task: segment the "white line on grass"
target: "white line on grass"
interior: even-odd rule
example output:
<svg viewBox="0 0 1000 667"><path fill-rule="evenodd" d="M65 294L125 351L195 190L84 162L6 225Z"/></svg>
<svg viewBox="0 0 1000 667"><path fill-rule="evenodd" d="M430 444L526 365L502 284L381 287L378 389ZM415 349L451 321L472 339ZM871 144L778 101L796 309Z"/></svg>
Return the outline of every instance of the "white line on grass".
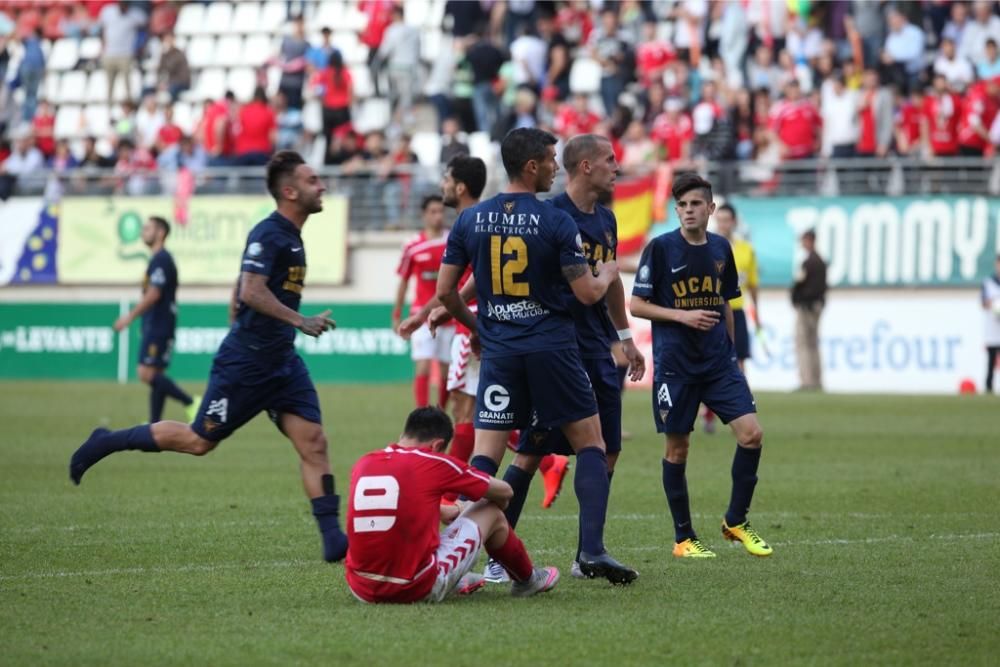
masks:
<svg viewBox="0 0 1000 667"><path fill-rule="evenodd" d="M105 570L30 572L13 575L0 575L0 581L10 581L36 579L113 576L126 575L170 574L189 572L213 572L227 570L303 567L311 567L319 564L317 560L291 559L293 560L255 561L239 563L187 564L172 566L158 566L103 569ZM776 546L783 547L845 545L897 542L904 543L930 539L934 540L989 539L1000 538L1000 532L967 534L947 534L922 536L900 535L854 539L833 539L774 542ZM616 551L631 552L667 551L667 545L648 545L633 547L620 547ZM561 554L567 552L567 548L530 549L531 554Z"/></svg>

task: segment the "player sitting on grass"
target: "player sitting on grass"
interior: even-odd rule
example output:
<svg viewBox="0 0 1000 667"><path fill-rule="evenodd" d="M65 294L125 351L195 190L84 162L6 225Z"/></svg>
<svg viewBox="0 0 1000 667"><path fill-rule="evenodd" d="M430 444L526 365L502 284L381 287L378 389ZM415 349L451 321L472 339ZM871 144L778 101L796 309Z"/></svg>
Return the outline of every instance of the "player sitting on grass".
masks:
<svg viewBox="0 0 1000 667"><path fill-rule="evenodd" d="M631 315L652 321L654 362L653 395L654 419L658 432L666 434L666 450L663 462L662 482L674 523L676 539L673 554L678 557L715 557L714 553L699 541L692 525L685 472L690 436L702 402L730 426L738 442L732 465L732 493L721 531L727 539L741 542L748 552L757 556L770 556L772 549L750 525L747 516L756 482L763 434L746 378L740 370L734 345L734 320L728 301L741 295L731 246L724 237L707 232L708 219L715 209L710 183L694 173L678 175L672 187L681 228L654 238L644 249L633 289Z"/></svg>
<svg viewBox="0 0 1000 667"><path fill-rule="evenodd" d="M470 573L482 547L506 568L514 579L511 595L524 598L553 589L560 577L556 567L535 568L523 544L508 524L502 512L513 493L509 486L443 453L454 433L450 418L438 408L418 408L409 415L399 442L363 456L353 467L347 520L349 543L345 574L350 589L357 598L365 602L411 603L420 601L441 602L451 593L470 593L483 585L483 578ZM475 502L439 532L438 526L443 514L439 498L448 491L462 494Z"/></svg>

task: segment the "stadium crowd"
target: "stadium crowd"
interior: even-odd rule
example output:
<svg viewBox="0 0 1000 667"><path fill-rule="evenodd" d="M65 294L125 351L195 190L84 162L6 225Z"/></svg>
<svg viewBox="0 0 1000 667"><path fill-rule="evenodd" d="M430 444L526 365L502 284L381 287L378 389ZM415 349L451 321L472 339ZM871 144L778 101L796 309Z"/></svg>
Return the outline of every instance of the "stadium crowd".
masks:
<svg viewBox="0 0 1000 667"><path fill-rule="evenodd" d="M392 185L384 200L390 203L409 187L406 166L419 160L409 142L412 131L435 129L441 136L440 160L467 150L470 133L487 133L495 142L513 127L541 127L564 137L593 131L610 136L626 173L646 173L665 160L684 167L698 161L755 161L765 164L815 157L994 155L1000 142L1000 2L740 1L447 1L441 42L434 60L422 60L421 30L406 20L407 7L391 0L359 0L356 7L367 19L357 38L368 50L367 66L377 95L389 101L391 114L384 126L359 132L354 75L331 39L331 27L311 24L316 3L288 2L288 27L278 49L257 72L257 89L245 100L222 90L195 115L194 130L186 134L173 117L173 105L192 88L192 68L171 32L183 2L34 2L0 1L0 128L0 198L44 180L42 169L61 174L100 169L112 174L99 183L109 190L145 192L153 173L202 172L207 166L261 166L276 149L296 148L317 164L338 165L347 176L374 176ZM84 126L74 140L56 136L55 106L41 96L48 40L100 35L102 53L75 66L107 71L110 135L93 137ZM132 91L132 74L145 65L156 69L142 73L156 84ZM310 128L304 110L309 103L320 105L322 122ZM126 82L125 100L117 104L112 93L118 76ZM306 39L318 30L318 43Z"/></svg>

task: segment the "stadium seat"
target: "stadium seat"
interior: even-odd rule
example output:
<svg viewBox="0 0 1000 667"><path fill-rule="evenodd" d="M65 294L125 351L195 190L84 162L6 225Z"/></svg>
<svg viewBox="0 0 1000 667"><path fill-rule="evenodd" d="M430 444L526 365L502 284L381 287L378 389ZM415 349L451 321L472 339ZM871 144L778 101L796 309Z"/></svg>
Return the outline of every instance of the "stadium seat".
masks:
<svg viewBox="0 0 1000 667"><path fill-rule="evenodd" d="M589 58L579 57L574 60L570 73L570 88L573 93L594 94L600 92L601 70L601 65L596 61Z"/></svg>
<svg viewBox="0 0 1000 667"><path fill-rule="evenodd" d="M271 0L264 5L258 17L257 31L267 33L273 35L281 33L286 22L287 7L285 2L275 0Z"/></svg>
<svg viewBox="0 0 1000 667"><path fill-rule="evenodd" d="M334 30L337 27L342 27L342 19L345 9L342 2L327 1L319 3L316 13L311 22L312 26L318 29L324 27L329 27Z"/></svg>
<svg viewBox="0 0 1000 667"><path fill-rule="evenodd" d="M58 96L55 101L58 104L62 104L80 102L84 99L87 87L87 74L83 71L71 71L63 74L59 84ZM99 71L103 74L103 70Z"/></svg>
<svg viewBox="0 0 1000 667"><path fill-rule="evenodd" d="M371 97L375 92L370 70L365 65L354 65L350 67L351 76L353 81L353 92L356 99L363 99Z"/></svg>
<svg viewBox="0 0 1000 667"><path fill-rule="evenodd" d="M173 105L174 122L185 134L189 135L193 133L196 125L196 121L193 108L191 104L179 101Z"/></svg>
<svg viewBox="0 0 1000 667"><path fill-rule="evenodd" d="M86 106L83 113L86 134L96 136L105 136L111 131L111 121L109 108L104 104L94 104Z"/></svg>
<svg viewBox="0 0 1000 667"><path fill-rule="evenodd" d="M231 30L236 33L245 35L257 31L260 12L260 4L256 2L238 2L233 15L231 26Z"/></svg>
<svg viewBox="0 0 1000 667"><path fill-rule="evenodd" d="M226 82L224 70L220 68L208 68L202 70L199 74L195 85L193 98L197 101L213 100L221 98L226 89Z"/></svg>
<svg viewBox="0 0 1000 667"><path fill-rule="evenodd" d="M302 113L302 119L303 129L316 134L322 134L322 105L319 100L312 99L305 102Z"/></svg>
<svg viewBox="0 0 1000 667"><path fill-rule="evenodd" d="M226 88L232 91L236 97L237 101L244 103L252 99L254 90L257 85L257 78L254 70L248 67L241 67L230 70L227 77Z"/></svg>
<svg viewBox="0 0 1000 667"><path fill-rule="evenodd" d="M265 34L255 34L249 36L244 40L242 57L241 62L247 66L258 67L264 64L266 60L274 54L277 50L274 45L272 36Z"/></svg>
<svg viewBox="0 0 1000 667"><path fill-rule="evenodd" d="M87 82L85 100L83 101L94 103L107 101L107 73L102 69L98 69L91 73Z"/></svg>
<svg viewBox="0 0 1000 667"><path fill-rule="evenodd" d="M416 155L421 165L428 167L435 167L439 165L441 152L441 138L439 134L435 132L417 132L413 134L411 141L411 149Z"/></svg>
<svg viewBox="0 0 1000 667"><path fill-rule="evenodd" d="M76 40L63 38L54 42L51 52L46 61L46 69L52 71L60 71L72 69L76 64L79 58L78 45Z"/></svg>
<svg viewBox="0 0 1000 667"><path fill-rule="evenodd" d="M186 3L181 7L174 30L177 35L191 35L200 31L200 28L204 21L205 9L204 5L199 3Z"/></svg>
<svg viewBox="0 0 1000 667"><path fill-rule="evenodd" d="M360 42L357 33L346 31L338 31L333 33L331 40L332 44L341 52L345 63L349 65L356 64L367 64L368 54L369 48Z"/></svg>
<svg viewBox="0 0 1000 667"><path fill-rule="evenodd" d="M78 53L79 59L85 60L96 61L99 59L102 51L102 46L100 38L96 37L88 37L81 40Z"/></svg>
<svg viewBox="0 0 1000 667"><path fill-rule="evenodd" d="M381 98L369 98L362 103L355 114L353 114L354 119L353 123L357 131L363 134L369 132L377 130L383 130L388 126L391 119L391 110L388 100Z"/></svg>
<svg viewBox="0 0 1000 667"><path fill-rule="evenodd" d="M232 34L228 34L220 37L217 42L215 48L215 58L212 64L218 66L231 67L243 65L243 39L240 35Z"/></svg>
<svg viewBox="0 0 1000 667"><path fill-rule="evenodd" d="M483 160L488 164L492 164L494 157L494 147L491 141L489 134L485 132L473 132L468 135L468 144L471 157L477 157Z"/></svg>
<svg viewBox="0 0 1000 667"><path fill-rule="evenodd" d="M189 65L192 69L200 69L217 65L215 58L216 54L215 43L215 38L208 35L199 35L192 38L185 49Z"/></svg>
<svg viewBox="0 0 1000 667"><path fill-rule="evenodd" d="M339 22L338 23L339 27L358 32L362 31L367 25L368 20L367 15L360 11L356 3L349 2Z"/></svg>
<svg viewBox="0 0 1000 667"><path fill-rule="evenodd" d="M44 99L54 103L59 99L60 87L60 74L57 72L53 72L49 71L46 75L44 82L44 86L41 91L40 96Z"/></svg>
<svg viewBox="0 0 1000 667"><path fill-rule="evenodd" d="M54 133L57 138L70 138L80 135L81 109L78 105L66 104L59 107L57 112L54 127Z"/></svg>
<svg viewBox="0 0 1000 667"><path fill-rule="evenodd" d="M208 5L205 11L204 19L199 25L195 32L202 34L212 34L229 33L232 20L233 7L231 3L215 1Z"/></svg>
<svg viewBox="0 0 1000 667"><path fill-rule="evenodd" d="M130 74L130 78L131 90L134 97L133 102L137 104L142 91L142 76L138 69L134 68ZM123 77L118 77L115 82L113 93L113 102L123 102L126 98L126 85Z"/></svg>

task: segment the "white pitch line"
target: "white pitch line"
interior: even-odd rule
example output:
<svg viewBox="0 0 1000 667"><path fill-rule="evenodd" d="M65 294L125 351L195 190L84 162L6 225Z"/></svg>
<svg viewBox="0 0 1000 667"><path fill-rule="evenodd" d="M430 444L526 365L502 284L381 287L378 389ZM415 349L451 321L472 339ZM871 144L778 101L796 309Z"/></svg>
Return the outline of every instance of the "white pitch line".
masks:
<svg viewBox="0 0 1000 667"><path fill-rule="evenodd" d="M294 560L260 561L242 563L188 564L172 566L137 567L82 571L31 572L14 575L0 575L0 581L12 581L34 579L113 576L139 574L162 574L192 572L214 572L223 570L304 567L320 565L317 560ZM773 542L778 547L845 545L897 542L913 542L924 540L996 539L1000 537L998 532L967 534L948 534L921 536L896 535L854 539L834 539ZM632 552L668 551L668 544L627 547L618 547L615 551ZM569 548L530 549L531 554L556 554L567 553Z"/></svg>

